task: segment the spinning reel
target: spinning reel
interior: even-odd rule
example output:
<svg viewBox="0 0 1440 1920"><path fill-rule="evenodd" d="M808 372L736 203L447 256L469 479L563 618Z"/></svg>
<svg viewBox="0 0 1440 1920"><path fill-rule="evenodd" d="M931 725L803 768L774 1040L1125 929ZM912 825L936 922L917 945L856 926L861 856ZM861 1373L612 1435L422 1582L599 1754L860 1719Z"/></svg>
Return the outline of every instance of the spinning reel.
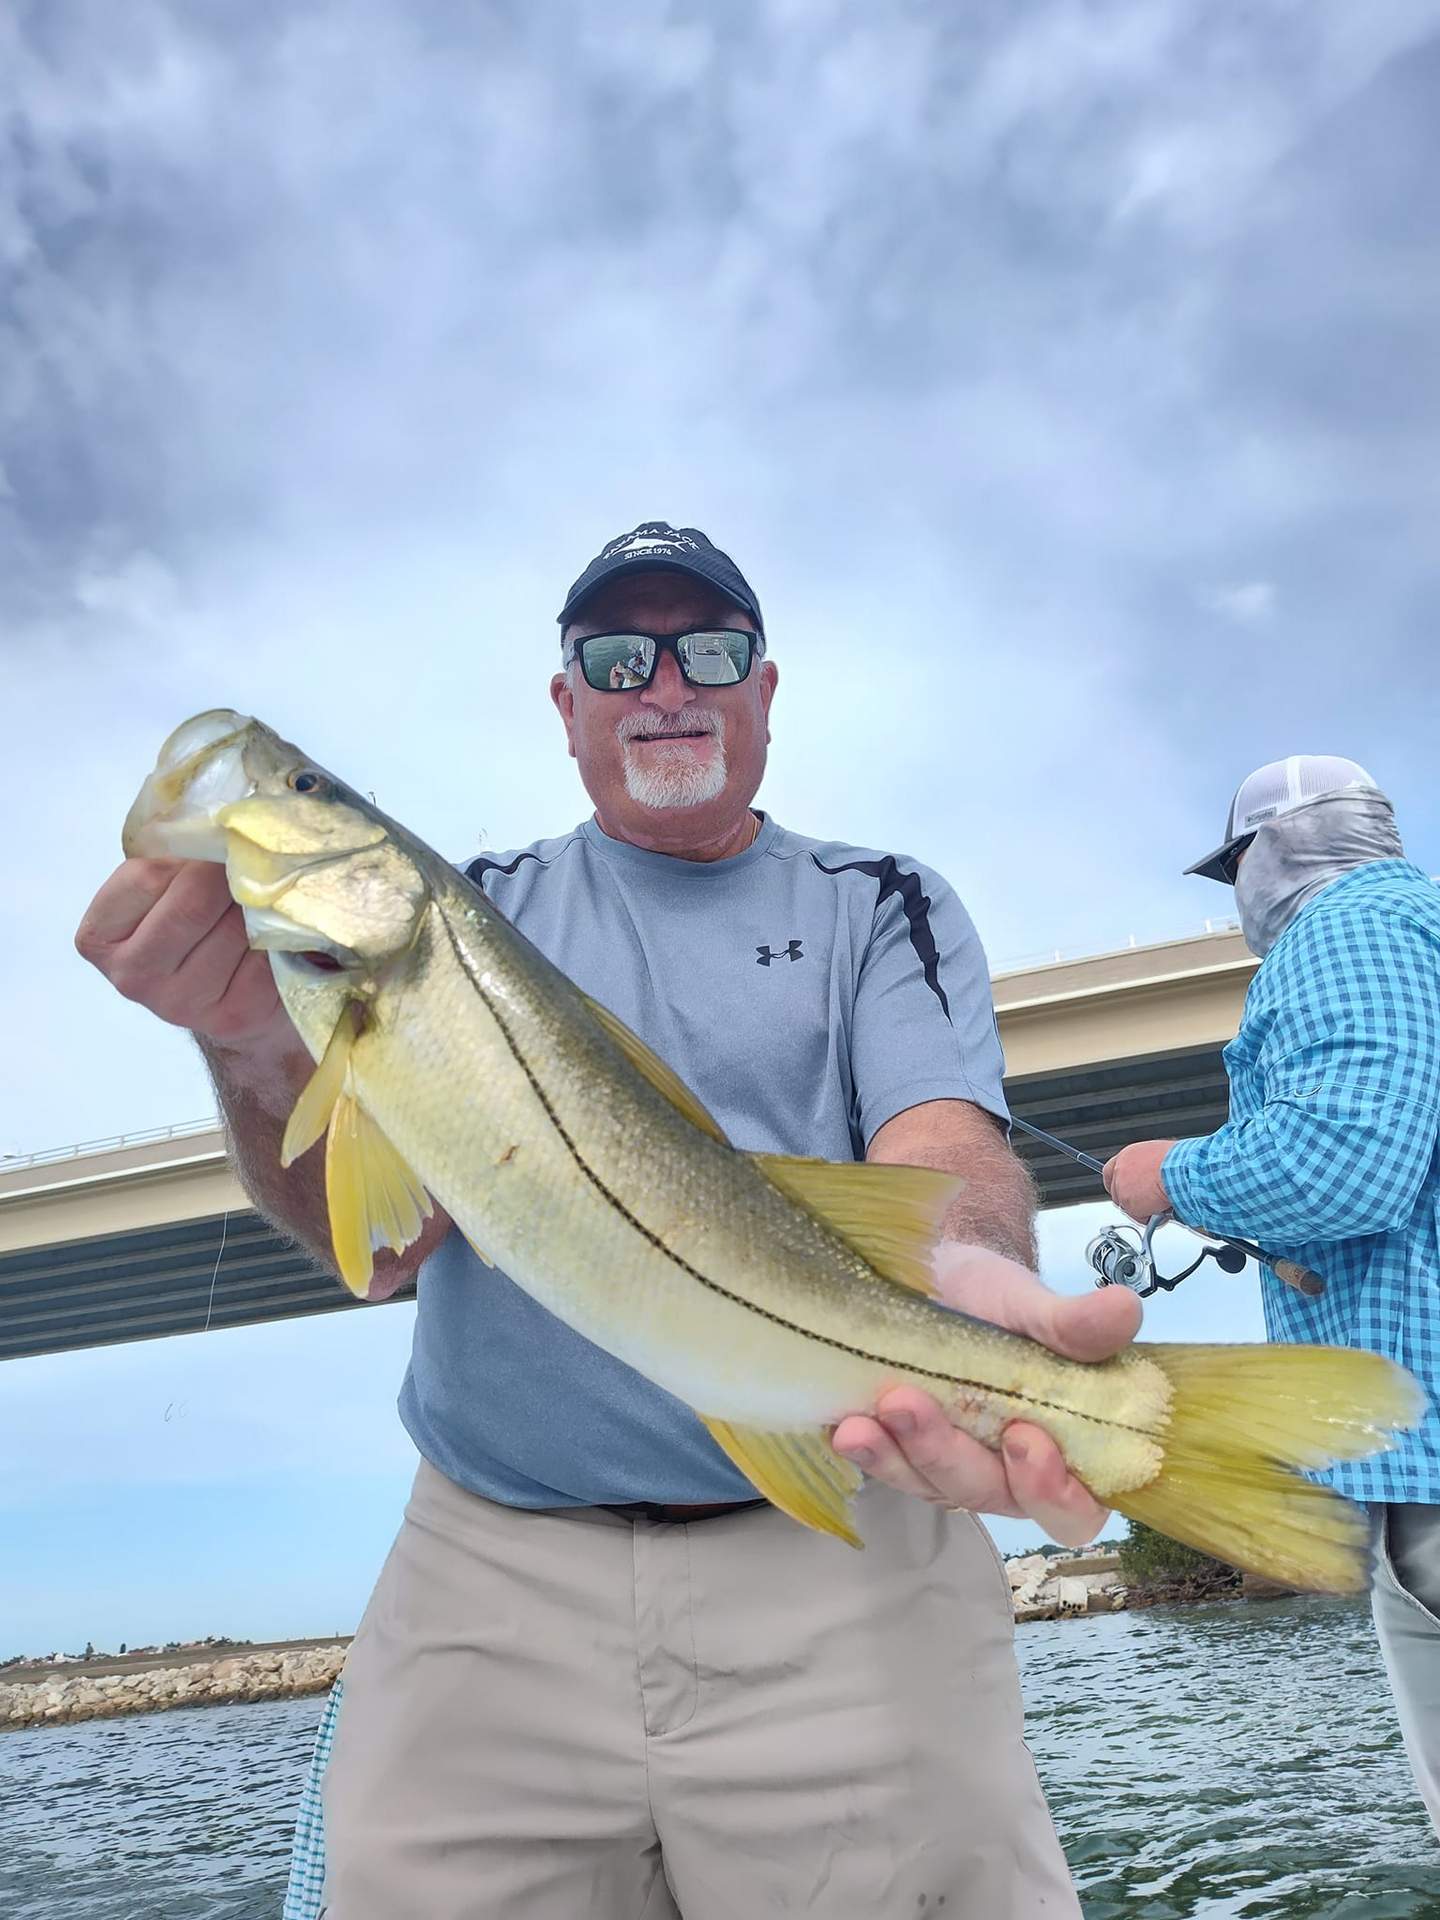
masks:
<svg viewBox="0 0 1440 1920"><path fill-rule="evenodd" d="M1086 1260L1097 1275L1096 1286L1124 1286L1145 1299L1158 1291L1171 1292L1210 1258L1222 1271L1233 1275L1243 1270L1248 1256L1238 1247L1227 1243L1206 1241L1195 1259L1180 1271L1169 1275L1161 1272L1152 1247L1155 1233L1170 1217L1156 1214L1144 1228L1131 1224L1116 1224L1095 1235L1086 1248Z"/></svg>
<svg viewBox="0 0 1440 1920"><path fill-rule="evenodd" d="M1310 1298L1324 1292L1324 1282L1320 1275L1288 1258L1268 1253L1248 1240L1209 1234L1165 1214L1153 1216L1144 1228L1128 1223L1113 1225L1092 1238L1085 1255L1097 1275L1097 1286L1123 1285L1144 1299L1159 1291L1171 1292L1210 1258L1222 1271L1233 1275L1242 1271L1248 1258L1263 1264L1281 1283ZM1170 1276L1160 1274L1151 1245L1158 1228L1170 1222L1202 1241L1202 1252L1183 1270ZM1031 1123L1012 1115L1012 1125L1041 1143L1064 1154L1097 1175L1103 1174L1103 1162Z"/></svg>

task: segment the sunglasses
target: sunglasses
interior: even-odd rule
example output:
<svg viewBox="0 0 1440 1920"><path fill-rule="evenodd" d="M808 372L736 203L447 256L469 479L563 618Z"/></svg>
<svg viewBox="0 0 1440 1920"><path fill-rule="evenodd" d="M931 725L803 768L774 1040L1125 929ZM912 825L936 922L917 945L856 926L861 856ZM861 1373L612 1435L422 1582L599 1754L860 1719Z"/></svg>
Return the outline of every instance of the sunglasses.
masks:
<svg viewBox="0 0 1440 1920"><path fill-rule="evenodd" d="M647 687L653 679L662 652L672 652L687 684L709 688L739 684L747 678L760 642L758 634L738 629L701 629L670 636L623 632L594 635L569 644L565 654L566 662L578 658L586 684L598 691L626 691Z"/></svg>

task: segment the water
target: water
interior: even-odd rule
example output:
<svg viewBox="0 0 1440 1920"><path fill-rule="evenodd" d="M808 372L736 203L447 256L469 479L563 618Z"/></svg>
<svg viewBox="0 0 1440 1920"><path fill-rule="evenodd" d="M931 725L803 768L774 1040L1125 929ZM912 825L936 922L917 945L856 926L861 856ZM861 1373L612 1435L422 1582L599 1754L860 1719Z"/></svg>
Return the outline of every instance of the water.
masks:
<svg viewBox="0 0 1440 1920"><path fill-rule="evenodd" d="M1366 1608L1322 1599L1111 1615L1019 1629L1031 1743L1090 1920L1440 1920L1440 1854L1406 1769ZM206 1708L0 1736L0 1915L19 1920L277 1920L295 1804L322 1700L270 1704Z"/></svg>
<svg viewBox="0 0 1440 1920"><path fill-rule="evenodd" d="M279 1920L296 1805L324 1696L296 1700L199 1708L0 1734L0 1914L7 1920Z"/></svg>
<svg viewBox="0 0 1440 1920"><path fill-rule="evenodd" d="M1409 1774L1366 1605L1320 1599L1141 1611L1018 1629L1031 1744L1089 1920L1440 1920L1440 1850Z"/></svg>

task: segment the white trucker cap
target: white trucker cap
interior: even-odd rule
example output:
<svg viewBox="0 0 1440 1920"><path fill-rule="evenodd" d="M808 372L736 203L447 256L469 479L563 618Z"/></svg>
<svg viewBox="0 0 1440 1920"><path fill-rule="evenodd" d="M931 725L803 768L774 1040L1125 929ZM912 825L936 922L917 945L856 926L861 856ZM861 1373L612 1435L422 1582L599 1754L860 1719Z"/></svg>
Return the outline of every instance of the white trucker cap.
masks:
<svg viewBox="0 0 1440 1920"><path fill-rule="evenodd" d="M1234 875L1227 869L1236 852L1248 845L1262 825L1315 798L1351 788L1376 789L1376 783L1364 768L1348 758L1321 755L1295 755L1263 765L1242 782L1231 803L1224 842L1185 871L1231 885Z"/></svg>

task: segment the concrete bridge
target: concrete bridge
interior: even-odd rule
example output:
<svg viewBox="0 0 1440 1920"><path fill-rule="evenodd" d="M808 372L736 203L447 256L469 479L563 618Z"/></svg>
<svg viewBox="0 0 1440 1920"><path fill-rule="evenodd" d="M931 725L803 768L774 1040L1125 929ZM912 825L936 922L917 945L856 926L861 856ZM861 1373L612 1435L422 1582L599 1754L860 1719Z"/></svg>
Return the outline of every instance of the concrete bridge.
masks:
<svg viewBox="0 0 1440 1920"><path fill-rule="evenodd" d="M226 1163L222 1136L213 1120L0 1162L0 1359L341 1310L356 1305L340 1285L253 1211ZM1226 1085L1219 1052L1237 1028L1245 990L1256 965L1233 929L1076 960L1056 960L996 974L993 985L1008 1069L1007 1090L1014 1112L1102 1158L1135 1139L1207 1132L1226 1117ZM1040 1182L1045 1205L1062 1205L1102 1196L1094 1175L1020 1137L1016 1143Z"/></svg>

